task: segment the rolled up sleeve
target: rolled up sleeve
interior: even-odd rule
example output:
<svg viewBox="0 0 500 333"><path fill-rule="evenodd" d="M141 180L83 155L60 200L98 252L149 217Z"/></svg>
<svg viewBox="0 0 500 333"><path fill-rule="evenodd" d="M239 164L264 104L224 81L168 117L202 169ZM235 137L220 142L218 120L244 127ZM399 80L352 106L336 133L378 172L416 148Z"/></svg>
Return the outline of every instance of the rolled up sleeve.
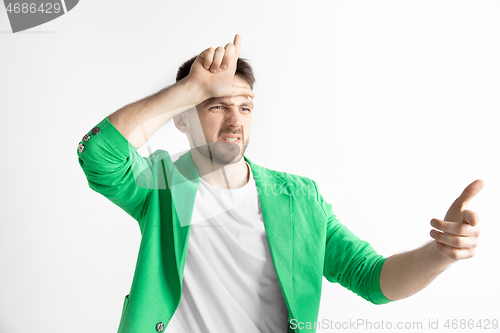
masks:
<svg viewBox="0 0 500 333"><path fill-rule="evenodd" d="M386 258L376 252L369 243L360 239L356 236L344 225L339 220L332 210L332 206L324 200L317 189L317 199L322 207L326 217L327 223L325 255L323 275L330 282L338 283L360 296L374 304L384 304L392 301L385 297L382 292L380 286L380 276L381 270Z"/></svg>
<svg viewBox="0 0 500 333"><path fill-rule="evenodd" d="M82 139L78 145L77 151L79 163L88 181L89 187L93 190L101 194L121 208L128 214L138 221L141 220L147 208L147 199L151 192L150 187L138 185L137 175L141 174L143 184L148 173L140 171L149 170L150 162L147 158L142 157L137 150L111 123L106 117L89 131Z"/></svg>

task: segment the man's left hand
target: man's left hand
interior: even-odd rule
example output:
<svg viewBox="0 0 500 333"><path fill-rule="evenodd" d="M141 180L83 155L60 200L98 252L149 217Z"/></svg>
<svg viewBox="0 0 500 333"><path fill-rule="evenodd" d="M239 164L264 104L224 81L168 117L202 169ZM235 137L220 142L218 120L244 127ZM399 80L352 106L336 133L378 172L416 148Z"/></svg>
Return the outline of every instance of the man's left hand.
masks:
<svg viewBox="0 0 500 333"><path fill-rule="evenodd" d="M475 249L478 243L478 237L480 233L478 224L479 220L478 214L473 211L465 209L466 204L484 188L484 180L478 179L466 187L460 196L453 202L446 215L444 220L432 219L431 224L434 228L430 233L431 237L435 239L437 248L442 254L456 261L461 259L465 259L473 257L475 253Z"/></svg>

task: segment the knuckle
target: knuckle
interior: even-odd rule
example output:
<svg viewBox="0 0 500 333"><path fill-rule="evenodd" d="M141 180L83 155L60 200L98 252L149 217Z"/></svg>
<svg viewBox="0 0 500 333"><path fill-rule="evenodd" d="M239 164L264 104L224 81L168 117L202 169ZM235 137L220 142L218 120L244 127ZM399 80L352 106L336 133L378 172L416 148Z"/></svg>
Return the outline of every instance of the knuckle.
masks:
<svg viewBox="0 0 500 333"><path fill-rule="evenodd" d="M451 245L455 247L461 247L463 244L463 242L461 238L457 237L453 237L450 242L451 242Z"/></svg>
<svg viewBox="0 0 500 333"><path fill-rule="evenodd" d="M456 228L456 230L457 234L462 235L466 234L467 233L468 225L464 224L459 224Z"/></svg>
<svg viewBox="0 0 500 333"><path fill-rule="evenodd" d="M451 250L450 254L449 255L451 259L458 260L460 257L458 251L454 250Z"/></svg>

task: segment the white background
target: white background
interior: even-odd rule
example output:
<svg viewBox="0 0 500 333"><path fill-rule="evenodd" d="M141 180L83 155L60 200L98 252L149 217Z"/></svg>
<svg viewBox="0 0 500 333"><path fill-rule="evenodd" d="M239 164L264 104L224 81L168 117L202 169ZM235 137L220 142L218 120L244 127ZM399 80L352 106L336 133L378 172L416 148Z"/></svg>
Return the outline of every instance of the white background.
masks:
<svg viewBox="0 0 500 333"><path fill-rule="evenodd" d="M77 146L82 136L107 115L174 82L178 65L210 46L225 46L239 32L243 41L241 55L252 63L257 80L251 141L246 156L259 165L312 178L343 223L385 256L415 248L429 241L430 219L443 218L450 205L467 185L480 177L487 185L468 207L479 213L482 233L475 258L454 264L427 288L409 299L375 307L339 285L324 282L319 320L327 319L336 322L363 319L375 322L422 322L424 327L437 319L442 330L446 319L500 319L500 291L498 275L500 160L498 155L500 96L500 2L496 1L169 1L84 1L62 17L22 33L12 34L4 8L0 9L0 146L3 160L0 169L0 332L116 332L125 295L129 293L140 241L140 229L131 217L89 188L77 160ZM171 139L156 141L156 148L168 150L173 154L189 147L186 138L169 123L158 131ZM317 332L334 332L326 328Z"/></svg>

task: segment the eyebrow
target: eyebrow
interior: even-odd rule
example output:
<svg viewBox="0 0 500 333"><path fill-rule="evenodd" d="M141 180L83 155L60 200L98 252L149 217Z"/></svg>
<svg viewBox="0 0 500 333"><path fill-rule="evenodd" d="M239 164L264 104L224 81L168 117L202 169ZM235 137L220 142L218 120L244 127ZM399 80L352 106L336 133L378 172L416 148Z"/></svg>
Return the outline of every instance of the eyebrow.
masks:
<svg viewBox="0 0 500 333"><path fill-rule="evenodd" d="M221 104L227 106L233 105L234 104L230 104L222 102L219 100L215 100L208 102L207 106L210 105L217 104ZM248 101L244 101L238 106L249 106L253 108L254 108L254 105L252 101L246 102Z"/></svg>

